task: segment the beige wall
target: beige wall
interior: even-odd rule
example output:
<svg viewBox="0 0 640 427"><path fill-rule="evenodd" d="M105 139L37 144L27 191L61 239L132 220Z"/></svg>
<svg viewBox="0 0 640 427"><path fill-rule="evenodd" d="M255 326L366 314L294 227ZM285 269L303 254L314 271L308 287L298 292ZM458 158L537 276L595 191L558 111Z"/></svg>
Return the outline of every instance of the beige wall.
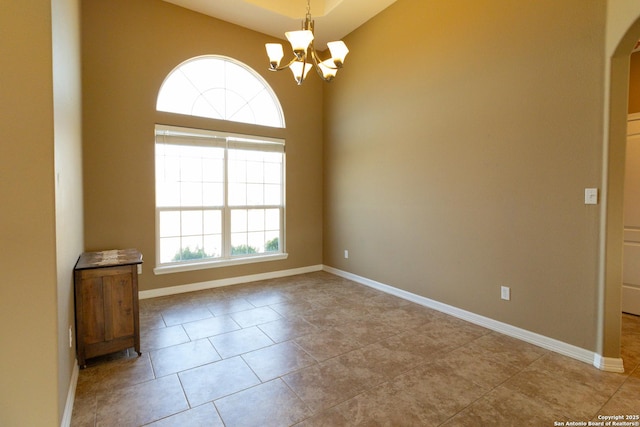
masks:
<svg viewBox="0 0 640 427"><path fill-rule="evenodd" d="M4 2L0 8L1 50L3 54L0 60L0 120L4 135L0 148L0 197L3 207L0 221L0 265L3 275L0 284L0 377L0 426L59 426L63 415L75 360L75 350L68 345L68 326L74 324L72 270L78 255L83 250L80 116L79 5L77 0L35 0L28 3Z"/></svg>
<svg viewBox="0 0 640 427"><path fill-rule="evenodd" d="M345 39L352 52L342 76L325 89L325 206L324 263L377 281L590 350L598 349L598 247L600 206L584 206L584 187L601 187L604 86L605 3L578 0L523 2L496 0L484 2L400 0ZM511 286L512 301L500 301L500 285ZM349 259L343 259L343 249L349 249Z"/></svg>
<svg viewBox="0 0 640 427"><path fill-rule="evenodd" d="M158 0L114 0L108 1L84 0L82 4L83 35L83 108L85 237L88 250L135 247L142 251L145 262L139 289L145 290L322 264L322 87L318 78L310 76L303 86L296 86L289 72L268 73L264 43L271 40L265 36ZM155 106L158 89L169 71L192 56L216 54L232 57L250 66L264 77L279 96L288 126L284 132L267 131L273 135L285 136L287 161L286 238L287 260L241 266L155 276L152 271L155 263L154 145L153 132L155 123L211 127L249 133L252 127L196 119L179 119L172 115L156 113Z"/></svg>
<svg viewBox="0 0 640 427"><path fill-rule="evenodd" d="M0 8L0 121L3 136L0 145L0 199L2 203L0 223L0 327L0 426L59 426L57 325L54 157L54 130L53 126L51 4L50 0L32 0L27 7L21 2L1 2Z"/></svg>
<svg viewBox="0 0 640 427"><path fill-rule="evenodd" d="M81 85L79 0L52 0L53 68L55 186L57 286L58 314L57 323L58 363L58 409L61 417L64 412L73 370L76 364L75 349L75 341L69 346L69 327L75 336L73 269L79 255L84 250L83 227L82 177L81 100Z"/></svg>

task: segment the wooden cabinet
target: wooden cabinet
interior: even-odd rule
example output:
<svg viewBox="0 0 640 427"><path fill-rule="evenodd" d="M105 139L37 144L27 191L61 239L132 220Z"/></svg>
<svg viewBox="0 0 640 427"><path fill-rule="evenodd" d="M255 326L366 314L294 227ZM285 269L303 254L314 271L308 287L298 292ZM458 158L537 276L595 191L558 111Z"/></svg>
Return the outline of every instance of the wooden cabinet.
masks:
<svg viewBox="0 0 640 427"><path fill-rule="evenodd" d="M74 269L76 328L76 341L78 362L81 367L86 367L86 359L133 347L140 356L140 346L137 268L142 262L142 255L134 249L82 253Z"/></svg>

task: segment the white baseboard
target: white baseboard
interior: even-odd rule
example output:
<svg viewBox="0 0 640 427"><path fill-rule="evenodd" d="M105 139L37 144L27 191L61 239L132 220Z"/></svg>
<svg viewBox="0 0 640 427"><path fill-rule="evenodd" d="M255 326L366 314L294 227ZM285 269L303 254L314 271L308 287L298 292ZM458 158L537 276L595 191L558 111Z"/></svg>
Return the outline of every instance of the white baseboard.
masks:
<svg viewBox="0 0 640 427"><path fill-rule="evenodd" d="M285 277L313 272L322 270L322 265L311 266L251 275L241 276L196 283L149 290L139 291L139 299L144 299L178 294L183 293L239 284L263 280Z"/></svg>
<svg viewBox="0 0 640 427"><path fill-rule="evenodd" d="M79 373L79 367L76 359L75 360L67 396L65 407L61 423L61 427L70 427L71 425L73 408L75 399L76 389Z"/></svg>
<svg viewBox="0 0 640 427"><path fill-rule="evenodd" d="M622 358L605 358L591 351L551 338L501 322L424 297L369 279L325 265L322 270L387 293L444 313L492 330L521 340L580 361L591 364L599 369L612 372L624 372Z"/></svg>
<svg viewBox="0 0 640 427"><path fill-rule="evenodd" d="M623 360L620 358L609 358L603 357L595 353L593 365L597 368L604 371L611 372L620 373L624 373L624 369Z"/></svg>

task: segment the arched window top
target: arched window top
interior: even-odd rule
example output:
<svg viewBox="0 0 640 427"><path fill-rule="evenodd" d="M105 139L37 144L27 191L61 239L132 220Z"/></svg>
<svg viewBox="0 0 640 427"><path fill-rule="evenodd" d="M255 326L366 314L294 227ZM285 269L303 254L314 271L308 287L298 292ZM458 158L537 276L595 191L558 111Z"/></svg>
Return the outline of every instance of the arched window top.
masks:
<svg viewBox="0 0 640 427"><path fill-rule="evenodd" d="M158 95L156 109L159 111L224 120L280 128L284 128L284 118L280 104L274 92L262 77L245 64L227 57L211 55L189 59L178 66L165 78Z"/></svg>

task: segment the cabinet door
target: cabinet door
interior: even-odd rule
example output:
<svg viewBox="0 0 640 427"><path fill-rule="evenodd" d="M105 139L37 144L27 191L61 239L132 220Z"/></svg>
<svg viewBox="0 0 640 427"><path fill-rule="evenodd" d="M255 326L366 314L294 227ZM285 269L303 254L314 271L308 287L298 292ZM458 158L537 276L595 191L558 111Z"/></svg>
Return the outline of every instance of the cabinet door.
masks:
<svg viewBox="0 0 640 427"><path fill-rule="evenodd" d="M103 277L104 296L105 304L105 340L110 340L134 335L134 318L133 295L133 284L131 272L127 273Z"/></svg>
<svg viewBox="0 0 640 427"><path fill-rule="evenodd" d="M105 341L105 303L103 289L103 281L101 277L90 277L92 278L83 279L81 285L81 302L82 342L87 345L98 343Z"/></svg>

